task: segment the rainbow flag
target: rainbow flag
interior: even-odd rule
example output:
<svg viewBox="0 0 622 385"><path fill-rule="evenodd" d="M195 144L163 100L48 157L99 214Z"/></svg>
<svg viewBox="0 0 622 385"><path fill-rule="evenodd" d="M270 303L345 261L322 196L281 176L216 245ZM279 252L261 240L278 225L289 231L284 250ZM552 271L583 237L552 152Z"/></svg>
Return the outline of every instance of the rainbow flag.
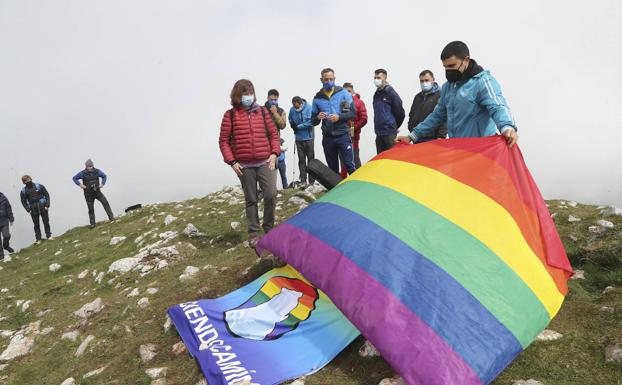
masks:
<svg viewBox="0 0 622 385"><path fill-rule="evenodd" d="M488 384L544 329L560 308L567 292L567 279L573 274L565 251L545 203L524 162L518 146L510 149L501 136L494 137L439 140L416 145L400 146L379 155L317 201L267 234L259 243L259 251L268 250L290 264L332 299L335 304L378 349L383 356L409 384Z"/></svg>

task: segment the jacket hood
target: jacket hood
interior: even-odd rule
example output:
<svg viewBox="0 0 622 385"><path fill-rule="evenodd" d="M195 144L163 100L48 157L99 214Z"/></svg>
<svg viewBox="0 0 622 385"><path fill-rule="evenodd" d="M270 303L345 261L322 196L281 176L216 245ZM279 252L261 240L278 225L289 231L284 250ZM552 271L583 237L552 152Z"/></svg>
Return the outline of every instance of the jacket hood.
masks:
<svg viewBox="0 0 622 385"><path fill-rule="evenodd" d="M322 89L316 93L315 97L317 98L321 98L328 99L327 95L325 94L323 89ZM343 87L339 86L335 86L332 94L331 97L344 90Z"/></svg>
<svg viewBox="0 0 622 385"><path fill-rule="evenodd" d="M1 192L0 193L0 202L5 201L3 200L7 200L6 199L5 195Z"/></svg>
<svg viewBox="0 0 622 385"><path fill-rule="evenodd" d="M466 81L484 71L484 69L473 59L471 59L467 68L463 74L462 75L460 80L458 81Z"/></svg>

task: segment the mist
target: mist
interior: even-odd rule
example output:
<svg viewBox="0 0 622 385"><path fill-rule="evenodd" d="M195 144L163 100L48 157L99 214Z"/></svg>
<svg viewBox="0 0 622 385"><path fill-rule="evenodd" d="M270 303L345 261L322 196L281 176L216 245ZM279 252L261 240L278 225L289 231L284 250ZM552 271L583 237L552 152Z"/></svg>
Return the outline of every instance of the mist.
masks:
<svg viewBox="0 0 622 385"><path fill-rule="evenodd" d="M181 200L202 196L239 180L222 160L217 141L221 119L229 104L229 93L234 82L243 77L253 81L259 101L264 103L269 88L280 90L280 105L288 111L292 97L298 95L310 100L320 87L320 69L334 67L338 84L352 82L369 109L371 122L362 130L361 159L365 162L375 155L372 105L374 69L387 68L388 79L402 98L406 112L419 89L418 74L423 68L433 70L440 85L445 81L439 55L445 44L455 39L467 42L474 59L497 78L519 126L520 148L545 198L564 198L584 203L622 205L621 145L622 141L622 81L619 75L622 53L616 40L621 36L622 3L618 1L524 1L511 3L494 1L447 1L443 4L407 1L234 1L18 1L0 0L0 142L1 146L0 189L10 200L17 220L12 230L14 246L22 247L34 242L31 219L18 202L23 173L46 186L51 195L50 215L53 234L59 235L71 227L89 224L83 193L71 180L89 158L110 177L104 191L116 215L129 205ZM289 126L283 135L290 150L287 154L288 178L299 175L293 153L294 137ZM316 156L324 161L319 127L316 131ZM96 201L97 219L106 218L100 204ZM406 121L399 132L407 132Z"/></svg>

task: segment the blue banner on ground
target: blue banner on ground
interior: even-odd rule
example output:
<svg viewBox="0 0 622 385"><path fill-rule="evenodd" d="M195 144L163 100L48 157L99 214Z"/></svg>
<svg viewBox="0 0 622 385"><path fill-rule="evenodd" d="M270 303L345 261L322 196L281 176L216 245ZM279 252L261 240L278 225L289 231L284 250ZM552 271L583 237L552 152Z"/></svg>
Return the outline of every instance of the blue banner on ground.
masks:
<svg viewBox="0 0 622 385"><path fill-rule="evenodd" d="M314 287L299 273L289 265L268 272L253 282L221 298L183 303L168 309L168 313L189 352L198 362L204 375L210 385L226 385L246 381L262 385L273 385L317 371L329 362L359 335L358 331L336 307L326 295Z"/></svg>

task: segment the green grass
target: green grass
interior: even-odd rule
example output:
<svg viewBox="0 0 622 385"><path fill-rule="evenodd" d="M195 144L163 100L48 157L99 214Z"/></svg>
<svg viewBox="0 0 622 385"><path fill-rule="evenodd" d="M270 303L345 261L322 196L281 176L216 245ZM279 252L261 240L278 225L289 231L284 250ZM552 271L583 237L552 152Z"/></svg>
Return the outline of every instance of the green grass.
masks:
<svg viewBox="0 0 622 385"><path fill-rule="evenodd" d="M55 327L49 335L37 335L35 352L9 362L7 368L0 373L0 384L58 384L72 376L82 385L122 384L147 385L152 381L145 373L146 368L168 366L168 384L195 384L201 377L197 365L187 354L175 355L170 348L180 340L173 327L167 334L163 329L166 308L181 302L221 296L243 285L269 269L267 265L256 266L246 277L241 272L257 262L254 253L240 244L246 239L244 228L243 203L229 207L227 202L215 203L209 200L213 196L179 203L149 206L119 219L114 223L102 223L93 230L83 227L74 229L55 239L23 250L10 262L0 264L0 288L8 288L9 292L0 294L0 315L8 318L0 322L0 329L17 330L28 323L41 320L41 328ZM587 280L571 280L569 294L558 316L552 321L550 328L565 335L561 340L547 343L535 342L508 367L493 384L512 384L514 380L535 378L547 385L577 384L622 385L621 365L605 364L604 349L606 341L622 341L622 288L603 296L602 290L608 286L622 287L622 219L613 217L616 228L600 234L590 234L586 228L601 217L594 206L557 208L559 201L550 201L551 212L557 212L556 223L573 265L586 271ZM135 255L139 249L133 240L156 226L159 233L168 230L179 231L179 236L170 243L178 245L182 253L168 268L152 272L142 278L134 272L123 275L108 283L113 276L106 274L101 284L95 283L92 271L106 271L114 260ZM358 356L357 350L364 340L361 336L324 369L306 379L308 385L375 385L383 378L393 376L394 372L382 358L365 359ZM72 312L98 297L102 298L106 308L82 326ZM147 365L141 362L138 352L139 346L148 343L156 344L158 355ZM189 264L200 268L209 264L212 268L201 270L194 280L182 284L177 278ZM280 220L293 215L298 208L285 203L293 192L284 192L280 200L283 210L276 212ZM206 236L189 239L181 233L187 223L194 223ZM87 334L97 337L81 358L73 357L76 350ZM75 329L81 332L76 342L59 339L63 333ZM103 374L83 380L83 374L106 365ZM19 299L32 301L30 308L24 313L14 303ZM169 213L179 218L165 228L163 216L158 213ZM143 295L150 298L150 307L141 310L136 303ZM115 246L109 246L110 238L123 234L128 240ZM63 267L56 273L48 272L50 263L59 263ZM140 288L141 296L128 298L128 289ZM144 292L149 287L157 287L160 291L151 297ZM569 224L566 219L572 213L583 221ZM0 338L0 352L9 345L9 338ZM230 230L232 220L243 224L238 231ZM616 308L613 314L600 311L602 305ZM86 268L90 271L86 278L78 280L77 275ZM37 312L52 309L48 314L38 317ZM147 237L143 246L155 241ZM146 223L153 216L155 224Z"/></svg>

